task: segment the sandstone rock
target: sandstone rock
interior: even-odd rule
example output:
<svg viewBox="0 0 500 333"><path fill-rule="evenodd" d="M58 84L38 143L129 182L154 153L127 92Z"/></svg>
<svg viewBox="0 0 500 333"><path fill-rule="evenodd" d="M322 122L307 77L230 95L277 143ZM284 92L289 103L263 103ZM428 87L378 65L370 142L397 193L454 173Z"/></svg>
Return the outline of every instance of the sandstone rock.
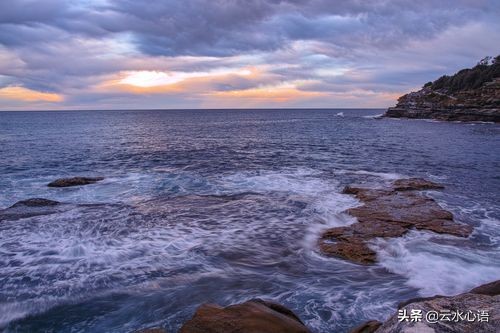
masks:
<svg viewBox="0 0 500 333"><path fill-rule="evenodd" d="M349 333L371 333L376 332L376 330L383 324L380 322L375 320L371 320L361 324L350 331Z"/></svg>
<svg viewBox="0 0 500 333"><path fill-rule="evenodd" d="M475 333L497 333L500 326L500 297L499 292L500 280L473 289L469 292L454 296L449 297L441 296L435 296L427 298L418 298L403 303L399 311L405 311L408 315L413 310L422 311L423 316L422 320L416 322L406 321L400 321L397 314L394 315L381 325L376 331L376 333L385 333L400 332L404 333L417 332L448 333L462 333L466 332ZM425 319L425 315L430 311L434 311L438 313L444 313L452 311L460 311L466 315L469 311L473 314L466 318L475 318L475 321L463 320L440 320L434 323ZM486 318L485 313L488 313L488 321L479 321L478 317Z"/></svg>
<svg viewBox="0 0 500 333"><path fill-rule="evenodd" d="M430 87L425 87L418 91L407 94L400 97L396 106L388 109L383 117L401 118L432 119L450 121L477 121L500 122L500 79L498 77L476 89L472 89L449 93L446 89L435 90Z"/></svg>
<svg viewBox="0 0 500 333"><path fill-rule="evenodd" d="M192 319L185 323L178 333L306 333L310 332L293 312L281 305L273 302L256 299L239 304L223 307L212 304L205 304L199 307Z"/></svg>
<svg viewBox="0 0 500 333"><path fill-rule="evenodd" d="M482 285L471 290L470 293L481 294L483 295L496 296L500 295L500 280L499 280L486 284Z"/></svg>
<svg viewBox="0 0 500 333"><path fill-rule="evenodd" d="M47 186L52 187L62 187L79 186L84 185L91 184L95 183L104 179L104 177L74 177L72 178L61 178L54 181L48 184Z"/></svg>
<svg viewBox="0 0 500 333"><path fill-rule="evenodd" d="M342 193L353 194L362 202L363 206L347 209L347 213L357 218L357 222L348 226L332 228L324 232L319 241L320 250L325 254L346 259L362 264L369 264L376 262L376 253L368 247L367 243L377 237L400 237L412 229L425 230L462 237L467 237L472 231L471 226L455 223L452 214L442 208L432 199L418 192L419 190L440 189L444 186L423 179L413 178L394 181L391 186L377 189L347 186Z"/></svg>

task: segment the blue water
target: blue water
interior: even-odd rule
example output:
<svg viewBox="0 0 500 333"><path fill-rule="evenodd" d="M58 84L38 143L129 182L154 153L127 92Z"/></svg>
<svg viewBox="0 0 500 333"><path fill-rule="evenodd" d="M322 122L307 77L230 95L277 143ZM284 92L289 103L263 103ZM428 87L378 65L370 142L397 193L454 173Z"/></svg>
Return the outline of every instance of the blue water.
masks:
<svg viewBox="0 0 500 333"><path fill-rule="evenodd" d="M458 293L500 277L500 125L451 123L416 120L372 119L383 110L182 110L161 111L0 112L0 209L34 196L70 203L59 213L0 223L0 328L7 332L129 332L149 326L161 326L174 333L201 303L210 302L226 305L258 297L274 299L295 311L314 332L343 332L366 319L383 319L394 313L398 302L416 296ZM354 222L342 211L359 203L351 197L340 193L344 185L355 183L381 184L402 177L423 177L445 184L445 191L428 193L453 214L458 222L473 225L476 231L467 239L416 231L397 239L380 239L372 244L379 257L379 264L365 267L318 254L315 242L323 229ZM101 183L75 188L49 188L45 185L56 178L81 175L107 177Z"/></svg>

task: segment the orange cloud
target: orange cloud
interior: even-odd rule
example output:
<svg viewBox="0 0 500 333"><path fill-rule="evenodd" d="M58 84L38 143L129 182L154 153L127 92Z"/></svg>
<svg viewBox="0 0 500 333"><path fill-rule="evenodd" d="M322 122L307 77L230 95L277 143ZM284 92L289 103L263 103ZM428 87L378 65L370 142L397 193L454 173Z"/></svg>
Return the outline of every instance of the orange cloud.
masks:
<svg viewBox="0 0 500 333"><path fill-rule="evenodd" d="M4 99L24 101L31 102L37 101L50 102L60 102L64 99L61 95L54 93L49 93L41 92L18 86L10 86L8 87L0 88L0 99Z"/></svg>
<svg viewBox="0 0 500 333"><path fill-rule="evenodd" d="M190 92L191 93L209 91L215 83L230 82L237 78L243 78L247 80L253 80L258 74L258 70L250 68L239 68L237 69L218 69L206 72L178 72L156 71L126 71L119 73L110 79L96 86L97 90L123 91L135 94L151 94L174 93Z"/></svg>
<svg viewBox="0 0 500 333"><path fill-rule="evenodd" d="M261 87L242 90L219 91L208 94L212 97L224 99L228 98L231 99L239 99L262 100L278 102L286 102L293 100L304 98L309 98L322 96L326 93L310 91L303 91L298 89L292 85L283 85L281 86Z"/></svg>

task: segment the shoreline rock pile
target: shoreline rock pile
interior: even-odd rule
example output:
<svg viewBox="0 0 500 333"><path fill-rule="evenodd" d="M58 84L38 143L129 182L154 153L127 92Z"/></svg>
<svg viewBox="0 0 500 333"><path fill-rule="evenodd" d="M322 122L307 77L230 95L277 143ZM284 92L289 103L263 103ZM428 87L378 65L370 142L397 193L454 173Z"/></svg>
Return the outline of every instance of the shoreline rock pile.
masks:
<svg viewBox="0 0 500 333"><path fill-rule="evenodd" d="M332 228L324 232L319 241L319 247L323 253L349 260L361 264L370 264L376 262L376 253L368 246L371 240L378 237L399 237L412 229L423 230L463 237L469 236L473 229L469 226L453 222L453 215L438 205L435 200L420 192L426 190L441 190L444 186L419 178L398 179L388 186L377 188L347 186L343 192L354 196L362 202L361 206L349 209L345 212L357 218L357 222L347 226ZM399 304L397 313L384 322L373 320L363 323L350 331L352 333L386 333L399 332L403 333L426 332L433 333L486 332L497 332L500 325L500 279L473 289L468 292L454 296L437 296L412 299ZM199 306L192 318L184 323L178 333L312 333L293 311L280 304L269 300L254 299L246 302L223 307L213 304L204 304ZM8 208L0 210L0 220L14 220L39 215L51 214L68 208L70 205L47 199L35 198L21 201ZM423 314L433 311L445 313L453 310L465 312L472 311L489 315L487 321L478 321L462 320L454 322L446 321L429 322L423 318L417 321L400 320L401 311L408 313L419 311ZM55 186L73 186L90 184L104 179L77 177L57 180ZM164 328L157 327L140 330L134 333L168 333Z"/></svg>
<svg viewBox="0 0 500 333"><path fill-rule="evenodd" d="M445 296L437 295L432 297L411 299L399 305L396 313L384 322L376 320L371 320L361 324L350 330L349 333L460 333L466 332L483 333L496 333L500 323L500 279L475 288L465 293L453 296ZM280 304L271 301L256 299L239 304L222 307L212 304L204 304L199 307L193 317L182 326L178 333L307 333L311 332L293 312ZM425 317L428 312L443 314L452 313L452 311L467 313L483 313L483 320L479 320L476 314L475 320L439 320L432 322ZM421 313L422 317L415 320L401 320L401 313ZM155 327L141 330L133 333L168 333L164 328Z"/></svg>

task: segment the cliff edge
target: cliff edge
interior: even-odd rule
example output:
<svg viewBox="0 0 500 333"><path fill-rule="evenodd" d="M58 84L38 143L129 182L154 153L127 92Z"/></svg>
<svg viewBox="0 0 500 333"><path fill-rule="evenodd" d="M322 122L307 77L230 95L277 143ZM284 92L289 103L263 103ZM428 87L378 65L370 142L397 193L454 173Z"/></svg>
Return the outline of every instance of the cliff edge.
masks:
<svg viewBox="0 0 500 333"><path fill-rule="evenodd" d="M500 55L494 58L488 56L482 60L474 67L470 69L463 69L451 76L445 75L434 81L426 83L421 90L409 93L400 97L396 106L388 109L384 117L401 118L431 119L453 121L477 121L500 122Z"/></svg>

